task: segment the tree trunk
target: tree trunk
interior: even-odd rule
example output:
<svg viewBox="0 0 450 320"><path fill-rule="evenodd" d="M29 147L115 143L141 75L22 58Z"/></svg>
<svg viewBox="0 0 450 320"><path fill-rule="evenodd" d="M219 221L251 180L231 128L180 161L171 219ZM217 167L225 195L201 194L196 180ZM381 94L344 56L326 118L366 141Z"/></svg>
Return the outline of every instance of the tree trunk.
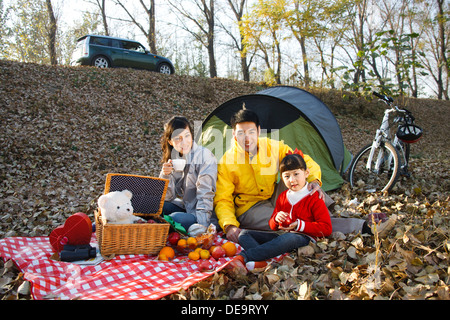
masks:
<svg viewBox="0 0 450 320"><path fill-rule="evenodd" d="M207 19L208 27L207 40L208 44L207 47L209 59L209 63L210 75L211 78L217 78L217 71L214 48L215 49L214 43L215 41L215 13L214 4L215 0L210 0L209 7L206 4L206 0L202 0L204 11L205 16Z"/></svg>
<svg viewBox="0 0 450 320"><path fill-rule="evenodd" d="M440 53L440 57L439 66L440 70L445 69L447 77L447 86L444 86L444 82L442 78L442 71L440 71L440 81L439 85L443 87L438 90L444 96L446 100L449 100L448 85L448 80L450 76L450 70L449 61L447 60L446 53L447 48L445 38L445 23L446 23L444 11L444 0L437 0L439 10L438 17L439 31Z"/></svg>
<svg viewBox="0 0 450 320"><path fill-rule="evenodd" d="M104 29L105 35L108 36L109 36L109 29L107 21L105 6L105 1L107 0L102 0L102 2L100 6L99 0L97 0L97 2L100 8L101 12Z"/></svg>
<svg viewBox="0 0 450 320"><path fill-rule="evenodd" d="M304 84L306 88L309 88L310 84L309 66L308 61L306 50L305 39L305 37L301 36L300 40L300 44L302 52L302 57L304 72Z"/></svg>
<svg viewBox="0 0 450 320"><path fill-rule="evenodd" d="M149 27L147 39L151 52L155 53L156 54L157 53L156 40L156 27L155 6L155 0L151 0L151 6L148 10L141 0L141 5L145 8L149 18Z"/></svg>
<svg viewBox="0 0 450 320"><path fill-rule="evenodd" d="M46 4L49 17L49 29L47 34L48 36L48 46L50 57L51 66L52 65L57 65L56 46L56 41L57 23L53 10L52 3L51 5L51 0L46 0Z"/></svg>
<svg viewBox="0 0 450 320"><path fill-rule="evenodd" d="M366 18L366 14L367 4L366 0L363 0L361 3L357 4L358 8L358 14L359 26L355 29L356 48L358 52L364 51L364 23ZM353 80L355 85L355 89L356 92L360 82L365 82L365 73L363 65L364 63L364 57L358 55L357 60L357 65Z"/></svg>
<svg viewBox="0 0 450 320"><path fill-rule="evenodd" d="M250 64L247 59L247 53L245 50L244 36L239 27L240 35L239 42L232 36L240 55L241 70L244 81L249 82L250 80ZM239 7L235 6L231 0L228 0L228 3L235 16L237 24L240 25L243 16L245 4L246 4L246 0L240 0Z"/></svg>

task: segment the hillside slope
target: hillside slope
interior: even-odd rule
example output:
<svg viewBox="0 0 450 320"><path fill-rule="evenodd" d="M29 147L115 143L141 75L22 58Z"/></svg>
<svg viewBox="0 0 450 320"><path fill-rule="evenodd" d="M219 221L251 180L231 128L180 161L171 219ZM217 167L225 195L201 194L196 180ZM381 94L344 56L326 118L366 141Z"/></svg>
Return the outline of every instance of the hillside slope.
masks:
<svg viewBox="0 0 450 320"><path fill-rule="evenodd" d="M31 215L31 219L22 219L17 222L23 226L3 225L2 233L11 228L23 235L31 231L31 235L40 234L44 229L43 225L34 226L34 219L49 224L60 219L47 220L49 215L65 216L74 211L91 211L95 200L102 191L106 172L130 173L157 176L160 169L160 139L165 121L175 115L183 115L192 121L201 121L220 104L237 96L254 93L262 89L257 84L221 79L209 79L175 75L167 76L152 72L123 69L100 70L95 68L56 67L0 61L0 144L1 148L0 163L2 210L14 215ZM312 90L335 114L341 127L347 148L354 154L364 145L370 142L376 129L379 125L384 107L375 101L368 102L360 98L343 98L340 92ZM413 157L448 163L449 102L412 99L406 102L409 109L416 115L417 121L425 130L425 137L412 148Z"/></svg>
<svg viewBox="0 0 450 320"><path fill-rule="evenodd" d="M31 220L43 218L48 224L47 215L65 215L74 211L87 211L90 203L102 193L106 172L132 173L147 175L159 175L160 150L159 141L165 121L174 115L184 115L193 121L200 121L219 104L235 96L256 92L256 85L217 79L213 80L176 76L166 77L157 73L122 69L102 70L91 68L74 68L56 67L0 61L0 96L1 101L0 122L1 168L3 210L16 214L33 215L32 219L22 219L21 223L29 225L17 228L30 231L34 230Z"/></svg>
<svg viewBox="0 0 450 320"><path fill-rule="evenodd" d="M174 115L184 115L192 121L201 121L220 104L237 96L254 93L264 88L256 84L222 79L207 79L176 75L168 76L151 72L123 69L101 70L90 68L55 67L6 61L0 60L0 237L46 235L73 213L81 211L92 216L99 196L103 191L106 172L130 173L154 176L159 175L161 154L159 142L165 121ZM398 229L405 234L414 219L420 228L430 228L422 245L427 246L435 234L432 218L436 213L447 217L440 228L449 230L448 218L449 164L448 134L450 127L449 101L408 99L404 102L417 118L416 122L425 129L425 137L412 147L412 178L400 182L394 194L389 196L365 197L352 192L347 186L331 194L337 203L336 213L345 216L366 216L375 206L390 213L394 212L404 218ZM375 101L369 102L357 97L343 98L339 91L312 90L335 114L342 130L346 146L353 154L371 140L381 120L383 106ZM361 204L357 210L348 208L349 201L357 196ZM390 292L405 293L396 286ZM324 264L318 267L327 269ZM319 292L321 298L325 293Z"/></svg>

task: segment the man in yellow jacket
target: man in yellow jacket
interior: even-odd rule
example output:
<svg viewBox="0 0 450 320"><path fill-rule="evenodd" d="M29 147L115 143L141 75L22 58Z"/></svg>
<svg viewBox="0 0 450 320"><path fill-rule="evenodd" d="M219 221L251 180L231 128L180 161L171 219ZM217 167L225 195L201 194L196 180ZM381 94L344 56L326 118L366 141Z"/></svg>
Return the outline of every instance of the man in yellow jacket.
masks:
<svg viewBox="0 0 450 320"><path fill-rule="evenodd" d="M214 201L214 206L220 227L224 230L229 240L237 242L242 228L262 230L270 230L268 222L273 212L275 203L284 186L282 180L277 186L279 164L288 152L292 152L291 148L282 141L277 141L260 136L261 130L258 117L252 110L242 109L233 116L231 120L233 131L233 145L224 155L218 163L218 176ZM325 194L321 189L321 173L320 166L308 155L303 156L310 172L308 179L310 190L320 193L320 197L324 198Z"/></svg>

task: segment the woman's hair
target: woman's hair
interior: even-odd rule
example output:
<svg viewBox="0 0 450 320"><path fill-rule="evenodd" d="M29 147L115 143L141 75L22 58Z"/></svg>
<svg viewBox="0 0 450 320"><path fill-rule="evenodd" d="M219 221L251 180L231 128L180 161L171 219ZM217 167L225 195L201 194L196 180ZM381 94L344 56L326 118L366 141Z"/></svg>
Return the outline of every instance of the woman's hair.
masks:
<svg viewBox="0 0 450 320"><path fill-rule="evenodd" d="M163 135L161 139L161 145L163 156L161 162L166 163L170 159L172 154L173 146L168 143L172 138L174 131L179 130L183 130L188 128L193 138L194 134L194 130L188 120L184 117L179 117L175 116L170 119L164 126L164 131Z"/></svg>
<svg viewBox="0 0 450 320"><path fill-rule="evenodd" d="M282 173L286 171L294 170L298 170L298 169L302 170L306 170L307 166L305 161L301 155L297 154L290 154L285 156L282 160L280 164L280 173Z"/></svg>

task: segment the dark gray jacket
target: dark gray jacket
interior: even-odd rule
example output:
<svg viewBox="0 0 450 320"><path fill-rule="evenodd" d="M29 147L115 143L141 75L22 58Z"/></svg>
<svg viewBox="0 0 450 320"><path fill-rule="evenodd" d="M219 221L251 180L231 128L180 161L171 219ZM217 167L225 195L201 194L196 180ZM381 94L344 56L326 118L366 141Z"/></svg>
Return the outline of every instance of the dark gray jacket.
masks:
<svg viewBox="0 0 450 320"><path fill-rule="evenodd" d="M213 201L216 191L217 169L217 161L215 157L209 149L199 146L194 142L191 152L186 155L186 166L182 172L173 171L170 175L164 175L160 172L160 177L169 180L165 201L172 202L177 205L183 207L187 212L196 216L198 223L208 227L210 223L210 219L213 212Z"/></svg>

